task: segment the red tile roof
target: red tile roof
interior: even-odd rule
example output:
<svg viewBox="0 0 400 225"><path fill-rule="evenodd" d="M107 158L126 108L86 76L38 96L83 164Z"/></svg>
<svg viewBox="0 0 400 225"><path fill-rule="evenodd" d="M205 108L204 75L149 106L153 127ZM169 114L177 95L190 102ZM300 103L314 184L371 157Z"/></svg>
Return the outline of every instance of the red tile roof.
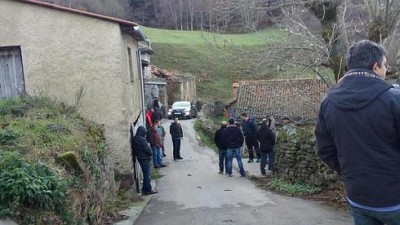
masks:
<svg viewBox="0 0 400 225"><path fill-rule="evenodd" d="M269 80L247 81L241 81L239 85L238 101L237 102L236 115L243 113L253 116L259 121L262 118L268 115L274 116L276 118L281 118L284 114L295 120L302 119L312 119L316 118L319 108L319 104L328 88L328 87L321 79L299 79L297 80Z"/></svg>

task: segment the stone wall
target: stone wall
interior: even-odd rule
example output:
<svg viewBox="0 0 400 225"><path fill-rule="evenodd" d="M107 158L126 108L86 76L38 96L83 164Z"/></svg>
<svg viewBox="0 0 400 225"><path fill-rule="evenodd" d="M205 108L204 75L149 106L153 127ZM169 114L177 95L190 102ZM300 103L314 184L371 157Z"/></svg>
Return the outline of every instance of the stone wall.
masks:
<svg viewBox="0 0 400 225"><path fill-rule="evenodd" d="M314 134L314 126L312 125L304 126L287 125L277 128L278 138L276 147L275 164L275 172L279 175L293 182L307 183L328 188L331 189L340 188L342 184L340 177L332 170L327 167L319 158L317 152L316 138Z"/></svg>

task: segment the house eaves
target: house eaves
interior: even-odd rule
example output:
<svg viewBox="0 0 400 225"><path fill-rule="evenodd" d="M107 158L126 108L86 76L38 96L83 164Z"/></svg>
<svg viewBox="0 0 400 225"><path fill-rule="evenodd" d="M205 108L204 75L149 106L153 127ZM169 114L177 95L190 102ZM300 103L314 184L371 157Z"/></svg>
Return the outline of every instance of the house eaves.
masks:
<svg viewBox="0 0 400 225"><path fill-rule="evenodd" d="M56 10L67 12L71 13L85 16L90 17L107 21L117 23L120 25L122 31L127 33L129 34L135 39L139 41L143 41L147 39L146 35L139 29L139 25L135 22L125 20L112 17L98 14L85 11L66 7L37 0L15 0L17 1L38 6L49 8Z"/></svg>

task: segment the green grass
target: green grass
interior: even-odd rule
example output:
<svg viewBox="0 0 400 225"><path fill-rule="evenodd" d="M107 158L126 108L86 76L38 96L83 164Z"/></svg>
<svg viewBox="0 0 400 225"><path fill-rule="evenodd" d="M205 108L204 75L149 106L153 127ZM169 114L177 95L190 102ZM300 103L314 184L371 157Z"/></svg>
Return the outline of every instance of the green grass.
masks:
<svg viewBox="0 0 400 225"><path fill-rule="evenodd" d="M232 99L232 83L241 80L266 79L288 79L310 77L314 77L317 75L310 70L303 71L296 67L285 67L279 74L273 70L277 65L266 66L255 74L252 64L254 59L249 58L252 54L257 52L267 46L278 46L286 41L298 41L291 36L277 28L270 28L257 33L237 34L218 34L209 32L193 31L184 31L168 30L149 28L144 27L144 31L151 41L155 53L151 58L151 63L163 69L178 71L182 74L190 73L196 76L197 80L197 94L200 100L210 101L219 100L226 101ZM320 72L324 76L329 77L333 76L330 71L322 68Z"/></svg>
<svg viewBox="0 0 400 225"><path fill-rule="evenodd" d="M300 196L320 192L321 190L320 188L312 185L306 184L295 183L291 183L280 177L273 176L268 182L268 185L271 189L292 195Z"/></svg>
<svg viewBox="0 0 400 225"><path fill-rule="evenodd" d="M245 46L255 46L265 44L266 41L279 40L285 33L276 28L267 29L263 31L257 33L235 34L218 34L210 32L194 31L186 31L166 30L162 29L150 28L145 27L144 31L150 39L152 43L174 44L181 45L201 45L208 42L228 43L230 42L236 45Z"/></svg>

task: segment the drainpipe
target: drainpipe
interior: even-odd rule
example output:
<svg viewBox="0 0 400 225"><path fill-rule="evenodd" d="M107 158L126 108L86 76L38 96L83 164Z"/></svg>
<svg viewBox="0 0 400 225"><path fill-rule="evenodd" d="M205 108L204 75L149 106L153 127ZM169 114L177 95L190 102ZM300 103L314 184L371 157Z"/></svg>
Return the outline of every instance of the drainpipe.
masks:
<svg viewBox="0 0 400 225"><path fill-rule="evenodd" d="M144 91L144 78L143 74L142 63L141 51L142 50L138 49L137 54L138 64L140 80L141 90L141 105L142 117L142 121L141 121L143 126L147 125L146 124L146 120L145 122L146 116L145 108Z"/></svg>

